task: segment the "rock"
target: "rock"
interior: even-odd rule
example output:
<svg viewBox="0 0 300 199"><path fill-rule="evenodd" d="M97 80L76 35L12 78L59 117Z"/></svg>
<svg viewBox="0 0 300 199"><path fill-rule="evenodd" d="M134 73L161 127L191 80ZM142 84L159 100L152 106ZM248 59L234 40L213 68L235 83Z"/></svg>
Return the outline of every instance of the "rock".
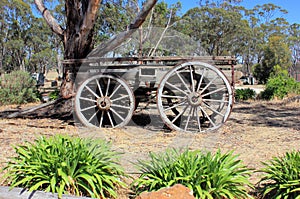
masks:
<svg viewBox="0 0 300 199"><path fill-rule="evenodd" d="M168 188L164 188L158 191L154 192L144 192L139 195L136 199L176 199L195 199L195 198L192 193L192 191L188 188L180 184L177 184L173 186Z"/></svg>

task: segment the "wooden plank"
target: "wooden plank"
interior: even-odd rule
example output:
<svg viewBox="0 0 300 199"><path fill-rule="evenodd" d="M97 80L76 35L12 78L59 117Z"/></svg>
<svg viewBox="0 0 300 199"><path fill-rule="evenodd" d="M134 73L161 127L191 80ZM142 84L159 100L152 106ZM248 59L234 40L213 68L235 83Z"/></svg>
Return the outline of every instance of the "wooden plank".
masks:
<svg viewBox="0 0 300 199"><path fill-rule="evenodd" d="M234 57L228 56L209 56L189 57L169 56L165 56L167 57L121 57L113 58L93 57L85 59L75 59L63 60L62 63L66 65L76 64L91 63L104 63L109 62L114 63L135 62L141 62L138 64L143 64L144 61L145 62L170 62L191 61L204 61L204 62L208 61L212 61L216 64L221 64L219 65L226 64L235 64L236 60Z"/></svg>

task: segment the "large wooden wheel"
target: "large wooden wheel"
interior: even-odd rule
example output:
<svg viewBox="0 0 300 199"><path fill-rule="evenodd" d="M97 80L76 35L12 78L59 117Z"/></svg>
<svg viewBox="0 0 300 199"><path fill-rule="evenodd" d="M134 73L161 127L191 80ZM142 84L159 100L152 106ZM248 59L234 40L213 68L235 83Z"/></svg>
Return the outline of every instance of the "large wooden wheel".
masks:
<svg viewBox="0 0 300 199"><path fill-rule="evenodd" d="M160 83L157 92L157 104L160 115L165 124L174 130L188 132L204 132L214 130L218 128L226 121L230 114L232 108L233 98L233 92L230 83L222 72L218 69L210 64L199 62L186 62L175 67L164 75Z"/></svg>
<svg viewBox="0 0 300 199"><path fill-rule="evenodd" d="M126 82L122 79L113 75L101 74L87 79L80 85L77 91L75 99L75 111L78 118L84 125L92 127L107 128L112 128L121 127L127 124L130 120L132 116L135 106L134 96L132 90Z"/></svg>

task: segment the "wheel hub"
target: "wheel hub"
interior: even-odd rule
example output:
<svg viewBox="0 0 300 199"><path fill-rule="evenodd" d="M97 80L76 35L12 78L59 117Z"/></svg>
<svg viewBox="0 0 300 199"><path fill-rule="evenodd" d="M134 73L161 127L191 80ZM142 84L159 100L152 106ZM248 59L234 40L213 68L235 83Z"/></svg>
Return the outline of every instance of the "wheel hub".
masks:
<svg viewBox="0 0 300 199"><path fill-rule="evenodd" d="M203 101L202 98L201 94L197 93L198 92L194 92L188 95L188 101L191 106L197 106L201 105L202 101Z"/></svg>
<svg viewBox="0 0 300 199"><path fill-rule="evenodd" d="M110 101L109 97L101 97L97 99L97 105L100 110L107 110L105 111L109 110L112 104L111 99Z"/></svg>

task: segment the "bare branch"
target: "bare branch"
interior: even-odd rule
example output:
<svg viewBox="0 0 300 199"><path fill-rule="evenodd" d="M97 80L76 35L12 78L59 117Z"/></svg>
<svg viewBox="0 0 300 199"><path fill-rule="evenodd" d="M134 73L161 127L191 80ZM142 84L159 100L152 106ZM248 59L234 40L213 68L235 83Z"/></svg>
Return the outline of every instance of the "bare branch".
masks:
<svg viewBox="0 0 300 199"><path fill-rule="evenodd" d="M150 56L154 56L155 52L156 52L157 48L162 40L164 36L170 25L172 16L172 9L169 17L169 19L165 28L162 33L162 34L153 50L152 50L151 55L149 51Z"/></svg>
<svg viewBox="0 0 300 199"><path fill-rule="evenodd" d="M62 27L60 26L56 20L49 11L48 11L43 2L43 0L34 0L34 2L49 26L54 33L56 33L62 40L64 37L64 31Z"/></svg>
<svg viewBox="0 0 300 199"><path fill-rule="evenodd" d="M147 0L147 1L144 5L142 11L140 12L139 13L133 22L133 23L130 24L127 31L122 32L114 37L112 38L108 41L100 45L91 52L89 56L92 57L96 56L99 57L103 56L107 53L111 51L117 47L121 44L128 38L142 25L145 20L147 16L154 6L156 4L157 0Z"/></svg>

